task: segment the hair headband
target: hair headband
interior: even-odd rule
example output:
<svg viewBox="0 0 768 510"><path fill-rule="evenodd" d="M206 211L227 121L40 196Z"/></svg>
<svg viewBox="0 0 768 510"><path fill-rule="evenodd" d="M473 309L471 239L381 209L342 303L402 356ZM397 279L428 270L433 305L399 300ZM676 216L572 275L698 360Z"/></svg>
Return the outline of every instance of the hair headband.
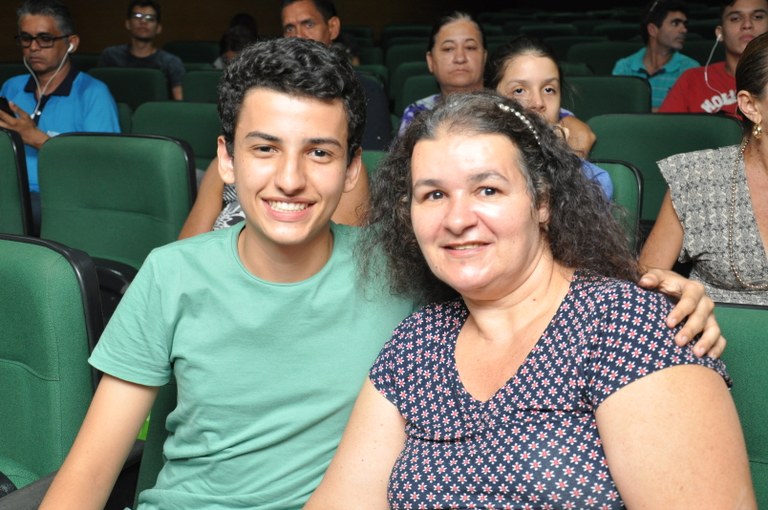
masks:
<svg viewBox="0 0 768 510"><path fill-rule="evenodd" d="M531 132L539 145L540 145L540 140L538 134L530 121L526 116L516 109L512 107L502 103L498 103L497 106L502 110L506 112L514 114L518 119L522 121Z"/></svg>

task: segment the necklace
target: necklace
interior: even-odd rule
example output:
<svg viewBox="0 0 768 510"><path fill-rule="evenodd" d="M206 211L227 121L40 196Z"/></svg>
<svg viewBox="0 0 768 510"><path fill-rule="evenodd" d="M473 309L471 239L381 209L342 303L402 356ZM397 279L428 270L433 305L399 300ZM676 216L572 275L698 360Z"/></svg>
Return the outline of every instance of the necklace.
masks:
<svg viewBox="0 0 768 510"><path fill-rule="evenodd" d="M749 138L745 138L740 147L733 169L731 181L731 192L728 223L728 239L727 243L729 264L732 272L737 281L745 288L752 290L768 290L768 284L756 285L748 282L744 280L735 262L733 242L733 234L735 217L737 194L737 180L741 162L744 161L744 153L749 142Z"/></svg>

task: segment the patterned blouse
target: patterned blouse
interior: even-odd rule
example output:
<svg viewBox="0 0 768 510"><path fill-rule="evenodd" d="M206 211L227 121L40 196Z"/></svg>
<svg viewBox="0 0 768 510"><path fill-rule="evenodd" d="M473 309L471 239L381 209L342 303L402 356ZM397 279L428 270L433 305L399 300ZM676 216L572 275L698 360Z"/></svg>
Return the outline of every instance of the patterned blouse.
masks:
<svg viewBox="0 0 768 510"><path fill-rule="evenodd" d="M744 163L738 157L738 145L723 148L699 151L675 155L660 161L658 165L669 187L674 208L684 229L684 242L679 258L681 262L693 261L693 267L690 277L703 283L712 300L723 302L768 305L768 290L751 290L742 286L736 278L731 267L728 245L728 230L731 219L731 193L734 167L738 165L736 177L736 206L733 218L733 252L735 265L745 281L751 284L763 285L768 284L768 257L758 229L747 184Z"/></svg>
<svg viewBox="0 0 768 510"><path fill-rule="evenodd" d="M389 503L393 509L441 508L549 509L624 508L609 471L594 417L597 408L608 396L641 377L670 366L696 364L713 368L731 383L720 360L695 357L689 347L677 347L672 340L674 332L663 323L671 306L664 296L640 289L637 285L578 271L562 304L545 331L515 375L486 402L476 400L464 389L455 364L454 351L458 334L469 313L461 300L426 306L402 322L383 349L369 374L374 386L395 405L406 420L406 443L391 473L388 488Z"/></svg>

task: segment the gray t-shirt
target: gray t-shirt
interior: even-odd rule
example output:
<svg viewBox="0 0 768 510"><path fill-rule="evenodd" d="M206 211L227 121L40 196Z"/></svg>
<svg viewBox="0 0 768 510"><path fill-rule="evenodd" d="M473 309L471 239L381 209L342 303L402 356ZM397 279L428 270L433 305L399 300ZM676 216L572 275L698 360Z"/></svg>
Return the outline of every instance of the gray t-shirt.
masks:
<svg viewBox="0 0 768 510"><path fill-rule="evenodd" d="M98 67L120 67L149 68L160 69L165 75L170 87L181 86L182 80L185 73L185 69L180 58L172 54L160 49L153 54L147 57L137 57L130 53L130 48L128 44L112 46L103 50L98 63Z"/></svg>

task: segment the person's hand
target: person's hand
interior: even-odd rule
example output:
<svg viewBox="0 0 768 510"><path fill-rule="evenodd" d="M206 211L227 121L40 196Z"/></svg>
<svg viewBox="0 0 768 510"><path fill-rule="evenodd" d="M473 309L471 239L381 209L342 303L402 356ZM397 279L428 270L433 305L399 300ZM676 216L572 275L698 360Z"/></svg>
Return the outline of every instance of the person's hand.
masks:
<svg viewBox="0 0 768 510"><path fill-rule="evenodd" d="M583 160L587 158L592 147L596 141L596 136L587 124L573 116L566 116L560 120L559 125L566 130L567 135L566 140L571 149L579 155Z"/></svg>
<svg viewBox="0 0 768 510"><path fill-rule="evenodd" d="M23 142L28 145L38 149L50 137L39 129L30 116L22 109L12 102L8 102L10 109L15 113L15 117L8 114L0 110L0 127L17 132L21 137Z"/></svg>
<svg viewBox="0 0 768 510"><path fill-rule="evenodd" d="M719 357L725 349L726 341L722 335L714 315L714 303L706 294L702 285L671 271L658 269L650 269L640 278L639 285L648 289L655 289L677 300L677 303L666 319L666 324L670 327L675 327L687 317L687 322L675 336L675 344L682 346L690 342L700 332L701 336L693 350L699 358L705 355L715 358Z"/></svg>

